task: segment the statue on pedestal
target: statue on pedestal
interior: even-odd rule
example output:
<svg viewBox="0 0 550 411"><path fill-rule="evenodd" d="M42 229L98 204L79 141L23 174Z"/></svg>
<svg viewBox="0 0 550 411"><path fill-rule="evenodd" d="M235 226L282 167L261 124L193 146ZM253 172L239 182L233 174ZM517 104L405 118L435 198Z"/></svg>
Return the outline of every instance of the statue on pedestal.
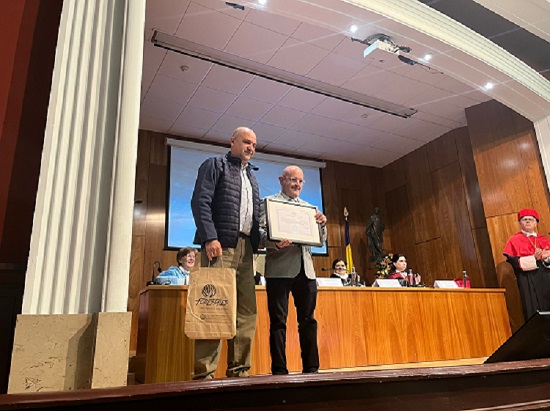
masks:
<svg viewBox="0 0 550 411"><path fill-rule="evenodd" d="M368 243L369 248L371 253L371 258L375 259L381 255L382 255L383 233L385 226L381 219L379 215L379 208L375 207L367 225L366 230L366 235Z"/></svg>

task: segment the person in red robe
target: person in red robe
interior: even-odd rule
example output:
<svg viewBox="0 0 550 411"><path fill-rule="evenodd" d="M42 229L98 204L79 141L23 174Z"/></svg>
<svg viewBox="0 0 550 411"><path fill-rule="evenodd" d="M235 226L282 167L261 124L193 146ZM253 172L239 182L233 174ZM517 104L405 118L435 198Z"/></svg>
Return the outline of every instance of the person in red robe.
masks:
<svg viewBox="0 0 550 411"><path fill-rule="evenodd" d="M406 273L407 265L407 260L405 255L397 253L395 253L392 258L392 267L388 275L388 279L407 279L407 271Z"/></svg>
<svg viewBox="0 0 550 411"><path fill-rule="evenodd" d="M550 239L536 232L536 228L540 218L538 212L532 209L523 209L518 212L518 219L520 227L520 231L512 235L508 241L503 252L507 259L514 269L521 297L524 316L526 321L538 311L545 311L550 310Z"/></svg>

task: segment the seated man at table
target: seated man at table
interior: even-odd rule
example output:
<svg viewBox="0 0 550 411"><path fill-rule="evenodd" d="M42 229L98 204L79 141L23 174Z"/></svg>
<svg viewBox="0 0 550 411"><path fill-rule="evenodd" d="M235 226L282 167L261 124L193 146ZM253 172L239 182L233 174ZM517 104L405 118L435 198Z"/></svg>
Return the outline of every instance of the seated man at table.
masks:
<svg viewBox="0 0 550 411"><path fill-rule="evenodd" d="M292 292L297 312L298 328L301 351L303 373L316 373L319 368L319 360L317 340L317 322L314 317L317 295L317 288L311 251L311 247L292 243L287 239L277 242L267 241L265 202L262 202L260 217L260 231L263 244L267 247L265 272L268 309L270 320L270 350L272 362L271 368L272 374L288 374L286 359L286 323L288 312L289 293ZM299 197L304 183L304 173L298 166L287 166L279 178L281 186L281 192L267 198L288 202L310 205ZM326 223L328 219L318 210L314 218L322 228L321 242L327 239Z"/></svg>

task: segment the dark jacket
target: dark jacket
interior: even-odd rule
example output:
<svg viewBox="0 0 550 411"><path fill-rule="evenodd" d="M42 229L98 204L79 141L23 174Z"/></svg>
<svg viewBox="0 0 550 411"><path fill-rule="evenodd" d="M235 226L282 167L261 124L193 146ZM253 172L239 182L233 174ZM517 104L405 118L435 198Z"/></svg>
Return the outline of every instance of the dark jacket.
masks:
<svg viewBox="0 0 550 411"><path fill-rule="evenodd" d="M222 248L235 248L237 244L239 235L241 187L241 158L233 157L230 152L224 156L209 158L200 166L191 202L191 207L197 229L194 243L203 245L206 241L216 239L221 243ZM245 168L252 187L253 195L253 223L250 235L253 250L256 251L260 242L259 227L260 201L258 184L250 169L258 170L249 163Z"/></svg>

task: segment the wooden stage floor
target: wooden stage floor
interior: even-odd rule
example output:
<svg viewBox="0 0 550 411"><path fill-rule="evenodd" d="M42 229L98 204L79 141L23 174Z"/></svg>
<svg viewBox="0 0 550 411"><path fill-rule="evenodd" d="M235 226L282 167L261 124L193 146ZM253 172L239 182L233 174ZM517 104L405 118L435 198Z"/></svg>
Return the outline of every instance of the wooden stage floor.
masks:
<svg viewBox="0 0 550 411"><path fill-rule="evenodd" d="M489 364L481 364L484 358L466 360L411 364L367 367L361 369L329 370L316 374L291 374L284 376L260 375L245 379L229 378L199 381L146 384L115 388L64 392L0 395L0 410L125 410L158 409L164 411L187 409L192 410L260 410L264 411L285 410L299 411L312 410L435 410L440 411L471 410L550 410L550 359L535 360Z"/></svg>

